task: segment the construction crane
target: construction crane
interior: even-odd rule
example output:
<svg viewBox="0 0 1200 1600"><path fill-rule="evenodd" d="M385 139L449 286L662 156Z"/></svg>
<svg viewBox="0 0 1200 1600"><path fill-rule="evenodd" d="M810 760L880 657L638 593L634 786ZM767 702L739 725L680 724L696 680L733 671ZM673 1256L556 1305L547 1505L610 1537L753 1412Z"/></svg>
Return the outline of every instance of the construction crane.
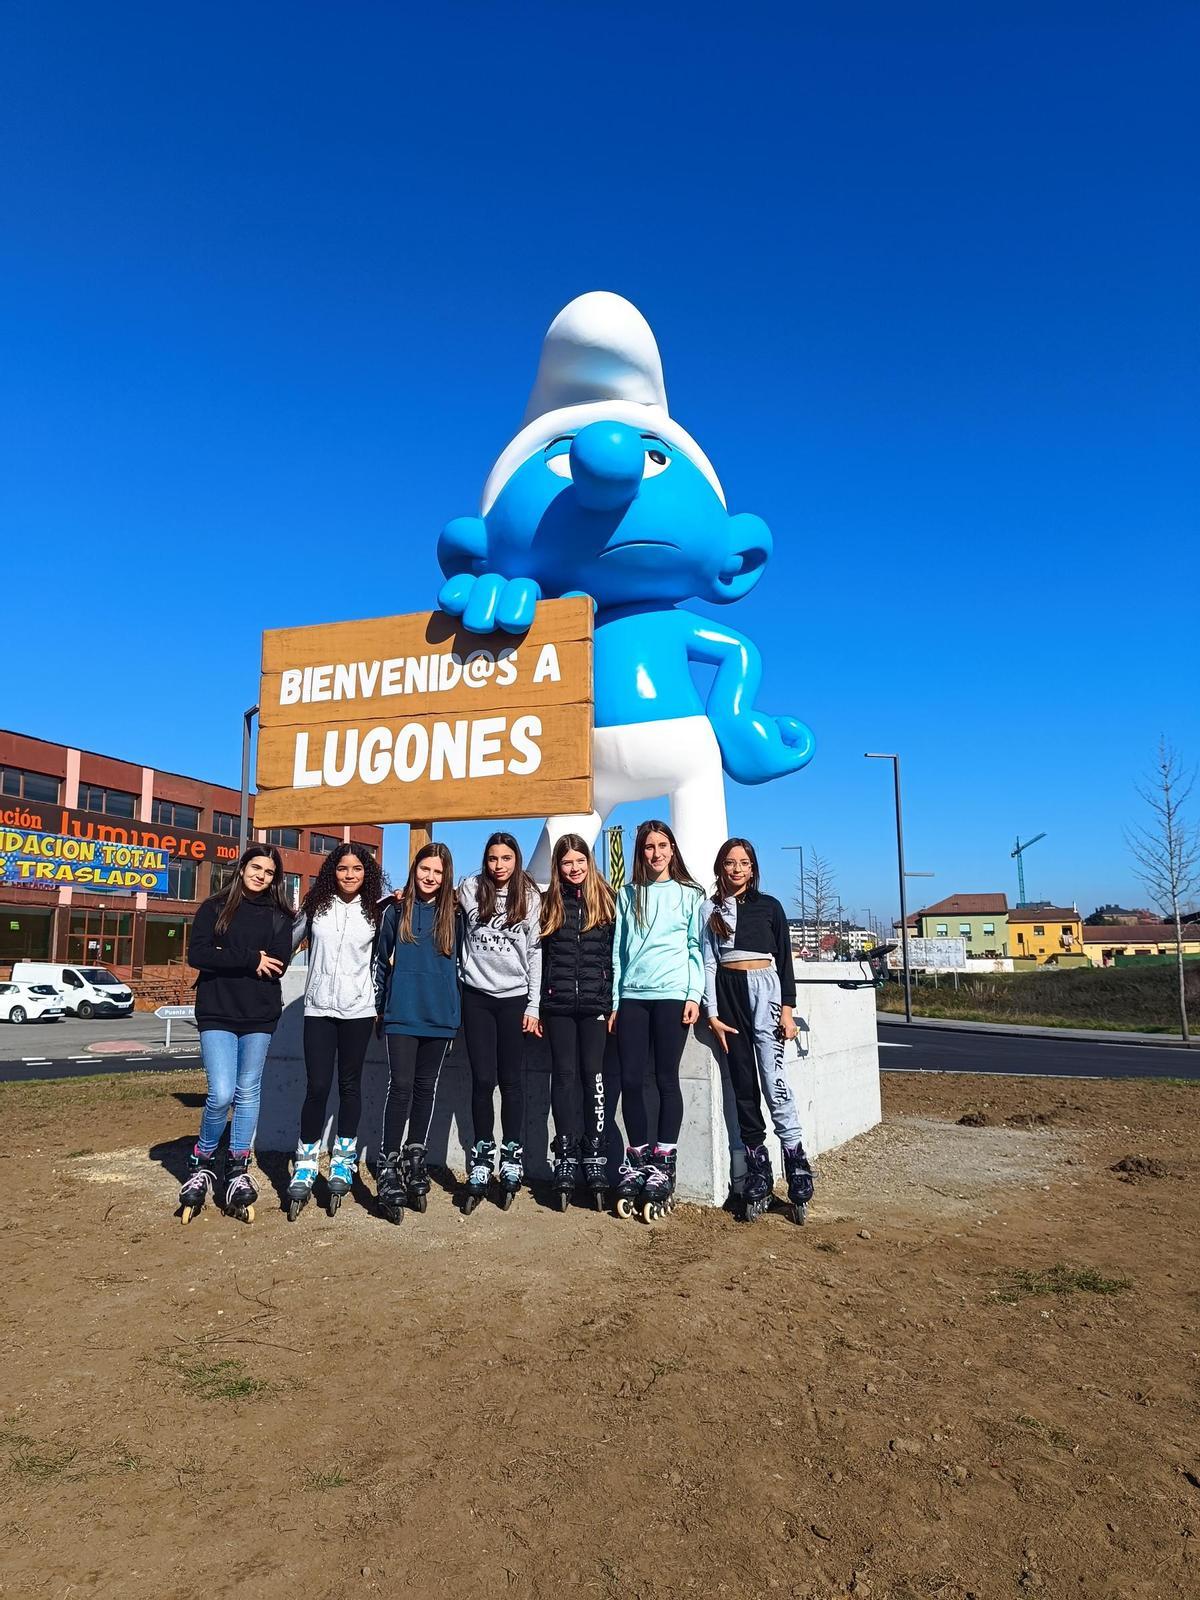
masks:
<svg viewBox="0 0 1200 1600"><path fill-rule="evenodd" d="M1018 834L1015 847L1010 853L1011 857L1016 859L1017 863L1019 890L1018 906L1024 906L1026 902L1026 895L1023 865L1023 852L1047 836L1046 832L1041 832L1022 844Z"/></svg>

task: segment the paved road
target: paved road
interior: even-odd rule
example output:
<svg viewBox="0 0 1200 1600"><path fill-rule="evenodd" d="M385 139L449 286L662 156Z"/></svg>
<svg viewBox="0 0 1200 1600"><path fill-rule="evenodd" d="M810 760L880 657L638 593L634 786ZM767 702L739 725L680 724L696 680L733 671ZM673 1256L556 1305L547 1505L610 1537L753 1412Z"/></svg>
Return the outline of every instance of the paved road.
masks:
<svg viewBox="0 0 1200 1600"><path fill-rule="evenodd" d="M164 1024L151 1013L135 1013L127 1018L89 1019L66 1018L57 1022L31 1021L19 1026L0 1022L0 1082L90 1075L96 1073L167 1069L177 1060L182 1067L196 1064L200 1045L193 1023L173 1022L171 1054L163 1048Z"/></svg>
<svg viewBox="0 0 1200 1600"><path fill-rule="evenodd" d="M1163 1047L934 1029L879 1019L880 1065L884 1071L928 1071L1112 1078L1162 1077L1200 1079L1200 1051Z"/></svg>

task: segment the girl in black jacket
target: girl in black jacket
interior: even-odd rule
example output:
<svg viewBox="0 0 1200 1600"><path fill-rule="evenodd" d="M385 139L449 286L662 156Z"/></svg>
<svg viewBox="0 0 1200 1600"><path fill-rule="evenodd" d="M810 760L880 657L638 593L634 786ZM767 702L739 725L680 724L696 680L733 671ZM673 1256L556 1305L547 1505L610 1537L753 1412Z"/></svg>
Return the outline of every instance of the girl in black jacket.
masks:
<svg viewBox="0 0 1200 1600"><path fill-rule="evenodd" d="M259 1111L261 1082L270 1041L282 1011L281 976L291 958L294 911L287 898L281 857L274 847L256 843L244 851L229 889L203 902L195 917L188 945L188 963L199 970L194 1011L208 1087L198 1140L189 1161L191 1174L180 1190L181 1219L187 1223L218 1186L216 1153L231 1105L233 1114L221 1205L242 1220L252 1220L257 1191L248 1171Z"/></svg>
<svg viewBox="0 0 1200 1600"><path fill-rule="evenodd" d="M542 973L541 1018L552 1056L552 1107L556 1132L554 1179L560 1209L565 1210L579 1179L581 1156L584 1180L598 1210L604 1207L607 1182L605 1097L603 1067L612 997L615 908L612 892L597 868L587 843L578 834L565 834L555 845L550 884L543 899L541 923Z"/></svg>

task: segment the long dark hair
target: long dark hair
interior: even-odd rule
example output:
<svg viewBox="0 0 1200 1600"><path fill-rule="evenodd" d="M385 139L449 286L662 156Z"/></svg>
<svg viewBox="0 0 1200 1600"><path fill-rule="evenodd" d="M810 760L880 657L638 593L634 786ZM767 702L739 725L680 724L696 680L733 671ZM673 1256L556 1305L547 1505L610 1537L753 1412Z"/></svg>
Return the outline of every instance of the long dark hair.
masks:
<svg viewBox="0 0 1200 1600"><path fill-rule="evenodd" d="M588 931L597 926L612 923L615 919L614 898L609 884L598 870L590 848L580 834L568 833L559 838L554 848L550 881L542 901L541 932L544 938L563 926L564 914L561 863L566 853L576 852L586 856L588 870L582 886L583 916L581 931Z"/></svg>
<svg viewBox="0 0 1200 1600"><path fill-rule="evenodd" d="M750 840L738 836L726 840L717 855L712 868L716 885L714 893L714 909L708 921L708 928L716 939L729 938L733 932L722 915L721 906L726 899L733 898L733 891L724 876L723 863L730 851L738 847L744 850L751 864L751 876L743 892L746 898L758 894L760 881L759 865L755 849Z"/></svg>
<svg viewBox="0 0 1200 1600"><path fill-rule="evenodd" d="M362 909L374 926L378 928L381 915L380 900L384 893L381 870L372 853L365 845L348 842L341 844L326 857L317 876L301 903L301 909L310 923L328 907L338 895L336 872L339 864L349 855L362 862L364 877L358 896Z"/></svg>
<svg viewBox="0 0 1200 1600"><path fill-rule="evenodd" d="M239 907L246 897L242 874L245 867L250 861L262 856L270 857L274 863L275 875L270 887L264 892L266 898L273 908L285 914L290 921L295 915L295 910L286 894L283 865L279 850L273 846L259 843L247 846L239 859L233 879L226 889L212 898L221 905L215 924L215 933L220 936L228 931Z"/></svg>
<svg viewBox="0 0 1200 1600"><path fill-rule="evenodd" d="M672 854L668 869L668 877L681 885L690 887L699 891L700 887L691 876L681 856L674 833L667 823L658 819L649 819L638 825L635 839L633 869L633 883L635 887L635 913L639 926L645 926L645 889L654 882L644 855L644 846L649 834L657 832L666 836L672 848Z"/></svg>
<svg viewBox="0 0 1200 1600"><path fill-rule="evenodd" d="M478 882L476 901L479 921L484 923L492 921L496 914L497 887L487 870L487 853L496 844L502 845L513 851L515 858L514 871L507 884L506 925L512 927L523 921L527 914L530 899L539 896L538 886L524 870L522 853L515 836L503 831L497 831L490 835L485 844Z"/></svg>
<svg viewBox="0 0 1200 1600"><path fill-rule="evenodd" d="M455 946L455 921L457 913L457 898L454 885L452 855L447 846L439 841L432 841L419 849L412 861L406 883L400 894L400 917L398 935L401 942L416 943L412 929L413 909L418 899L416 880L416 868L424 860L434 856L443 863L443 878L435 899L434 943L440 954L447 957L453 954Z"/></svg>

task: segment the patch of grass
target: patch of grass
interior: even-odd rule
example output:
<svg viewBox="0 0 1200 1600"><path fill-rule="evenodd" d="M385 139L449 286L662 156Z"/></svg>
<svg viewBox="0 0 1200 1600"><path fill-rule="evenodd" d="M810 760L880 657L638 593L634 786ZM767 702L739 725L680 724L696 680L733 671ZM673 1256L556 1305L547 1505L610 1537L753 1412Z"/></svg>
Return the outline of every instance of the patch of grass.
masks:
<svg viewBox="0 0 1200 1600"><path fill-rule="evenodd" d="M1026 1414L1017 1414L1014 1419L1018 1425L1045 1438L1057 1448L1071 1450L1075 1449L1075 1442L1066 1432L1052 1425L1044 1424L1038 1419Z"/></svg>
<svg viewBox="0 0 1200 1600"><path fill-rule="evenodd" d="M245 1399L265 1392L269 1385L246 1372L243 1363L234 1358L207 1360L200 1356L176 1353L166 1357L166 1363L179 1379L185 1393L192 1397L207 1401Z"/></svg>
<svg viewBox="0 0 1200 1600"><path fill-rule="evenodd" d="M38 1450L30 1444L22 1444L13 1454L10 1461L11 1469L20 1476L32 1481L49 1481L59 1476L69 1468L78 1455L78 1447L65 1447L59 1451L49 1448Z"/></svg>
<svg viewBox="0 0 1200 1600"><path fill-rule="evenodd" d="M306 1487L315 1491L320 1491L339 1488L347 1486L350 1480L344 1473L336 1469L316 1473L310 1470L306 1472Z"/></svg>
<svg viewBox="0 0 1200 1600"><path fill-rule="evenodd" d="M73 1151L67 1153L65 1159L71 1160L92 1155L96 1152L92 1148L88 1147Z"/></svg>
<svg viewBox="0 0 1200 1600"><path fill-rule="evenodd" d="M1004 1284L995 1293L1005 1303L1015 1303L1023 1297L1051 1294L1061 1296L1082 1292L1110 1296L1124 1292L1132 1287L1132 1280L1124 1277L1107 1277L1092 1267L1073 1267L1059 1263L1045 1269L1033 1270L1020 1268L1010 1270L1005 1276Z"/></svg>
<svg viewBox="0 0 1200 1600"><path fill-rule="evenodd" d="M1048 968L1012 973L973 973L962 976L956 989L950 981L920 982L913 994L915 1012L926 1017L1111 1031L1130 1030L1169 1035L1178 1033L1177 978L1173 966L1147 965L1116 968ZM903 997L898 984L889 983L877 993L878 1010L893 1013L903 1009ZM1187 963L1186 979L1189 1001L1200 1004L1200 960Z"/></svg>
<svg viewBox="0 0 1200 1600"><path fill-rule="evenodd" d="M109 1463L115 1470L123 1472L135 1472L143 1470L145 1463L143 1456L131 1450L122 1442L118 1442L114 1447L114 1452Z"/></svg>
<svg viewBox="0 0 1200 1600"><path fill-rule="evenodd" d="M1200 1078L1194 1079L1175 1077L1165 1077L1149 1080L1157 1085L1176 1088L1184 1088L1193 1089L1200 1088Z"/></svg>
<svg viewBox="0 0 1200 1600"><path fill-rule="evenodd" d="M832 1254L841 1254L841 1247L835 1241L829 1240L821 1240L816 1243L815 1248L819 1251Z"/></svg>

